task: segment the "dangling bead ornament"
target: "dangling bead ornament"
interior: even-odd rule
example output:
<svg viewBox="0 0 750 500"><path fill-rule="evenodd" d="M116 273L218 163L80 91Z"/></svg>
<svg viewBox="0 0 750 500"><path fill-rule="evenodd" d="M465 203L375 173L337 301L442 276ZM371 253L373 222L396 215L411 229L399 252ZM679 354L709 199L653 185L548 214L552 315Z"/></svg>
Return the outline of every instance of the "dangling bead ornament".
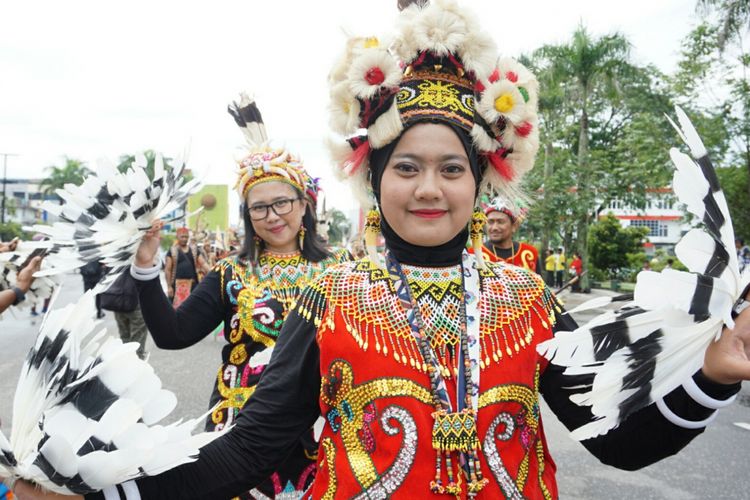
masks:
<svg viewBox="0 0 750 500"><path fill-rule="evenodd" d="M253 236L253 240L255 245L256 253L256 258L258 258L260 254L261 250L262 240L257 234Z"/></svg>
<svg viewBox="0 0 750 500"><path fill-rule="evenodd" d="M483 230L487 220L486 214L479 208L475 208L471 219L469 231L472 244L472 248L479 268L483 270L486 269L482 251L484 233Z"/></svg>
<svg viewBox="0 0 750 500"><path fill-rule="evenodd" d="M368 211L366 218L364 239L366 248L368 255L372 262L383 267L382 260L377 251L377 239L380 234L380 212L375 206Z"/></svg>
<svg viewBox="0 0 750 500"><path fill-rule="evenodd" d="M298 235L299 251L302 252L304 248L304 240L306 232L304 226L301 226Z"/></svg>
<svg viewBox="0 0 750 500"><path fill-rule="evenodd" d="M432 494L450 494L460 498L461 488L462 464L459 460L458 469L454 471L454 462L452 454L456 453L464 459L467 481L467 496L472 499L489 481L482 476L478 451L481 447L476 426L476 412L472 394L479 391L472 375L472 354L469 349L469 334L467 326L467 301L478 293L478 277L472 292L467 293L465 282L460 333L460 355L456 357L464 362L456 384L464 384L465 393L463 407L454 409L449 400L444 378L440 372L440 365L434 353L428 337L424 334L424 324L419 308L399 263L387 251L385 261L400 302L406 311L411 330L428 371L435 410L432 414L434 421L432 433L432 445L436 452L435 478L429 484ZM444 485L442 479L443 467L449 484Z"/></svg>

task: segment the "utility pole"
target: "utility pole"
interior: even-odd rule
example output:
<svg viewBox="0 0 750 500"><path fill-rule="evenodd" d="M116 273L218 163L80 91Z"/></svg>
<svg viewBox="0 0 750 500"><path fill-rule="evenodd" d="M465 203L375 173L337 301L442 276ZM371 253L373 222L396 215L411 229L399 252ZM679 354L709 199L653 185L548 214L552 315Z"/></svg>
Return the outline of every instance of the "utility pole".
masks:
<svg viewBox="0 0 750 500"><path fill-rule="evenodd" d="M7 169L7 158L10 156L18 156L17 154L5 153L0 153L4 157L3 166L2 192L2 199L0 211L0 224L5 224L6 200Z"/></svg>

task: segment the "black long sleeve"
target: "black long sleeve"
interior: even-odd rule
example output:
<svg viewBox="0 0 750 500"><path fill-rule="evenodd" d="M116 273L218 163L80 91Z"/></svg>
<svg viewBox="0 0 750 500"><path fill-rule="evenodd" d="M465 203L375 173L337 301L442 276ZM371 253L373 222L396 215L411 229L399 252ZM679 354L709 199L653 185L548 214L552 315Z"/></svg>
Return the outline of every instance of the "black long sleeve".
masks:
<svg viewBox="0 0 750 500"><path fill-rule="evenodd" d="M681 450L705 429L686 429L673 424L665 418L654 403L631 415L616 428L601 436L582 441L583 446L603 463L625 470L635 470L652 464ZM573 387L591 383L592 377L574 377L563 375L564 368L550 363L542 376L540 390L551 409L570 431L592 421L591 407L579 406L570 400L571 395L582 390ZM698 404L682 388L678 387L664 398L668 407L687 420L700 421L708 417L713 411ZM739 391L739 384L728 386L712 382L699 372L693 377L700 389L713 398L723 400ZM559 316L555 331L573 331L577 326L568 314Z"/></svg>
<svg viewBox="0 0 750 500"><path fill-rule="evenodd" d="M137 285L142 314L155 343L159 348L176 350L185 348L195 344L211 333L224 318L226 306L223 302L219 271L213 270L196 287L185 301L175 310L164 292L158 279L146 281L137 281Z"/></svg>
<svg viewBox="0 0 750 500"><path fill-rule="evenodd" d="M142 498L177 499L219 499L230 498L250 489L267 478L283 461L302 434L308 431L319 415L318 399L320 386L319 351L315 338L315 326L293 310L286 320L269 364L266 368L255 391L241 411L234 427L224 435L202 448L196 461L176 468L154 477L143 478L136 481ZM100 493L86 498L105 498Z"/></svg>

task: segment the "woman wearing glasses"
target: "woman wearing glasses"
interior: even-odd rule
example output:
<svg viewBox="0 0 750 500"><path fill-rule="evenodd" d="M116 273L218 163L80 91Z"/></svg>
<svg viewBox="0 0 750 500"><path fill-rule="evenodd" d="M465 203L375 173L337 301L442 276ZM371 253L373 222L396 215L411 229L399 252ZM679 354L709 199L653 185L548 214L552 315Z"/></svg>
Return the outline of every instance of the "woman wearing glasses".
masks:
<svg viewBox="0 0 750 500"><path fill-rule="evenodd" d="M308 175L301 162L286 150L275 150L268 147L262 119L254 102L242 94L242 101L229 109L251 145L239 162L238 191L244 201L243 212L245 236L243 247L239 255L221 260L179 308L172 312L155 273L146 269L152 266L158 247L158 231L146 239L139 251L133 273L138 281L143 314L157 346L164 349L182 349L197 343L213 331L223 320L226 342L209 405L213 410L207 420L206 429L218 431L232 424L248 397L252 394L273 349L284 319L304 287L328 266L350 258L345 250L330 252L316 234L315 209L318 188L317 182ZM300 489L313 479L317 445L309 432L298 443L287 461L259 488L263 494L272 496L289 488Z"/></svg>

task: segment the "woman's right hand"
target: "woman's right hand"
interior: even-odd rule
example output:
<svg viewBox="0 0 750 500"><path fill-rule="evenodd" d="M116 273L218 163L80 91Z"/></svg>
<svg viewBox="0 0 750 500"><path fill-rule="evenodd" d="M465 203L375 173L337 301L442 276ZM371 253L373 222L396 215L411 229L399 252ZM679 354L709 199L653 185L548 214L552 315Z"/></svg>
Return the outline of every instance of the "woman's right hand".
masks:
<svg viewBox="0 0 750 500"><path fill-rule="evenodd" d="M160 246L160 232L164 224L162 221L157 221L152 226L150 230L148 230L142 239L135 256L135 265L138 267L149 268L154 266L156 257Z"/></svg>
<svg viewBox="0 0 750 500"><path fill-rule="evenodd" d="M85 498L80 495L74 495L68 496L46 491L40 488L22 480L18 480L13 487L13 491L19 500L74 500L78 499L82 500Z"/></svg>

